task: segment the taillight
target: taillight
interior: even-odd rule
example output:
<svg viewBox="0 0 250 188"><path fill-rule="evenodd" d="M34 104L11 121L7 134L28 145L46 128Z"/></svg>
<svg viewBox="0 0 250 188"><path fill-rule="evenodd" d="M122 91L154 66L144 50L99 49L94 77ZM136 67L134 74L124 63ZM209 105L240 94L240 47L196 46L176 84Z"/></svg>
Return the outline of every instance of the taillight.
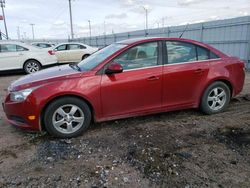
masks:
<svg viewBox="0 0 250 188"><path fill-rule="evenodd" d="M49 50L48 53L51 55L55 55L55 52L53 50Z"/></svg>

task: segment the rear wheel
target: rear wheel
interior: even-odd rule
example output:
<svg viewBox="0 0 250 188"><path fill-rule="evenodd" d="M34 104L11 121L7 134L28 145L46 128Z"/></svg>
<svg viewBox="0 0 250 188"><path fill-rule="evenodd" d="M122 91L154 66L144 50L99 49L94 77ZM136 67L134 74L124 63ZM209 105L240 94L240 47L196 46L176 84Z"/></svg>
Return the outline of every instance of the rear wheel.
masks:
<svg viewBox="0 0 250 188"><path fill-rule="evenodd" d="M225 109L228 105L230 101L230 98L231 96L229 87L224 83L219 81L212 83L205 91L202 98L201 105L201 109L204 113L208 114L212 114L221 112L225 110Z"/></svg>
<svg viewBox="0 0 250 188"><path fill-rule="evenodd" d="M85 54L82 58L82 60L85 59L90 56L89 54Z"/></svg>
<svg viewBox="0 0 250 188"><path fill-rule="evenodd" d="M91 112L88 106L85 102L80 99L72 97L65 97L56 100L49 105L46 110L44 116L45 127L49 134L50 134L57 137L64 138L68 138L75 137L80 135L90 126L91 120Z"/></svg>
<svg viewBox="0 0 250 188"><path fill-rule="evenodd" d="M30 74L38 71L41 70L41 66L39 62L35 60L29 60L25 62L24 67L24 71L28 74Z"/></svg>

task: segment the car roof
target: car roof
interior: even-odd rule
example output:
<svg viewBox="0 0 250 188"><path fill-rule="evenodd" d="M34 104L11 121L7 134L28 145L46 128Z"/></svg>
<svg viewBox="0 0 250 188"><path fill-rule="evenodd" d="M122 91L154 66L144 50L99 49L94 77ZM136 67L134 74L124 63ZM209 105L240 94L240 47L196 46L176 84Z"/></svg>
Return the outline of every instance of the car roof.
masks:
<svg viewBox="0 0 250 188"><path fill-rule="evenodd" d="M49 42L33 42L30 44L52 44Z"/></svg>
<svg viewBox="0 0 250 188"><path fill-rule="evenodd" d="M53 47L56 48L61 45L74 44L82 45L88 48L92 48L92 47L83 43L77 42L62 42L64 43L59 43L55 46Z"/></svg>
<svg viewBox="0 0 250 188"><path fill-rule="evenodd" d="M87 47L87 45L82 43L76 42L64 42L62 43L57 44L59 45L72 44L86 45Z"/></svg>
<svg viewBox="0 0 250 188"><path fill-rule="evenodd" d="M158 41L163 40L170 40L181 41L185 42L198 43L196 42L200 43L200 42L189 39L181 38L175 38L159 37L143 37L141 38L133 38L120 41L119 41L116 43L123 44L129 44L127 45L131 44L141 42L139 43L144 42Z"/></svg>
<svg viewBox="0 0 250 188"><path fill-rule="evenodd" d="M12 44L21 46L27 48L31 50L37 50L38 48L34 46L33 46L30 44L25 43L23 42L11 40L7 40L9 41L0 41L0 44Z"/></svg>
<svg viewBox="0 0 250 188"><path fill-rule="evenodd" d="M180 38L176 38L158 37L144 37L142 38L134 38L120 41L116 42L117 44L134 45L147 42L162 41L162 40L175 41L185 42L194 44L205 48L210 50L214 52L220 56L223 57L227 57L227 55L218 50L211 46L207 44L197 41L190 39Z"/></svg>

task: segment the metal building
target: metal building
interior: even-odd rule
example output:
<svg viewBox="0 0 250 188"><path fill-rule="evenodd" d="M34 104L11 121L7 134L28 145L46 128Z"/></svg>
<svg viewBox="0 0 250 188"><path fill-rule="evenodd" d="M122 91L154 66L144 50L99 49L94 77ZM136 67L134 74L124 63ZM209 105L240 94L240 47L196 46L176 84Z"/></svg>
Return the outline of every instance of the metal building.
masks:
<svg viewBox="0 0 250 188"><path fill-rule="evenodd" d="M185 38L197 40L211 45L225 53L232 56L236 56L244 60L247 64L247 68L250 69L250 16L244 16L246 17L241 17L229 19L214 21L206 22L195 24L191 24L186 28L186 26L179 26L167 27L155 29L149 29L147 34L145 30L141 30L114 34L99 36L88 38L90 37L74 39L74 41L82 42L93 46L97 46L102 47L117 41L119 41L130 38L150 36L151 37L179 37L185 28L186 30L182 37Z"/></svg>

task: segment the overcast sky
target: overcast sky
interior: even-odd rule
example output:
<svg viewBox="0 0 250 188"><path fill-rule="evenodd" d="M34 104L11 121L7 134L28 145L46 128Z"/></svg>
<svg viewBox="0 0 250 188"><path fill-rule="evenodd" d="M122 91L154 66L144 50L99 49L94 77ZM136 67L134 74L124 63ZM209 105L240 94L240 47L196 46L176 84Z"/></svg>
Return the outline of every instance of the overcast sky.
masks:
<svg viewBox="0 0 250 188"><path fill-rule="evenodd" d="M250 0L72 0L73 21L75 37L85 37L89 35L88 20L91 20L92 31L92 35L102 35L105 31L106 34L143 29L145 28L145 11L142 6L148 7L149 11L149 28L155 28L163 26L178 25L188 23L193 23L212 20L244 16L250 15ZM9 37L13 39L17 39L17 25L20 29L21 37L32 38L32 35L30 23L35 23L35 38L45 39L50 38L68 38L70 33L69 16L68 0L6 0L6 4L5 11ZM4 25L1 21L0 29L4 32Z"/></svg>

